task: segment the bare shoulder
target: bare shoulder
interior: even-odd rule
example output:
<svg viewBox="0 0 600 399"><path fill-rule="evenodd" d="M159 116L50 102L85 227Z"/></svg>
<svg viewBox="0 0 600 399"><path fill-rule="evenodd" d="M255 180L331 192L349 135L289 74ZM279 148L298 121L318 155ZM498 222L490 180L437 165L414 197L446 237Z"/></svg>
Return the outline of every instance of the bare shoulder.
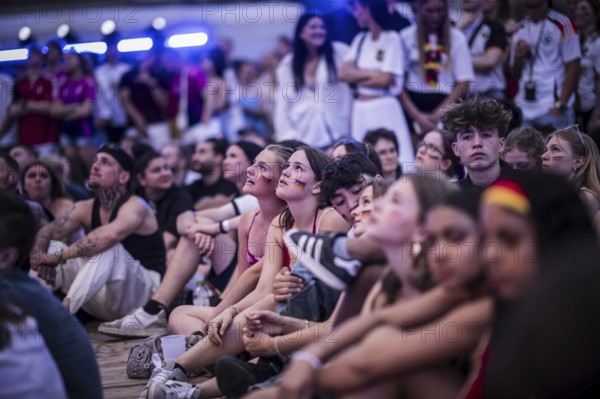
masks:
<svg viewBox="0 0 600 399"><path fill-rule="evenodd" d="M152 212L152 209L149 203L143 198L136 195L132 195L123 205L119 210L119 214L123 212Z"/></svg>
<svg viewBox="0 0 600 399"><path fill-rule="evenodd" d="M243 232L247 232L249 228L250 224L254 217L254 216L258 210L258 209L255 208L246 212L241 215L238 227L238 231L239 230Z"/></svg>
<svg viewBox="0 0 600 399"><path fill-rule="evenodd" d="M580 199L581 198L591 215L595 215L600 209L600 201L597 195L591 190L586 188L583 188L579 190Z"/></svg>
<svg viewBox="0 0 600 399"><path fill-rule="evenodd" d="M345 232L349 231L350 227L346 221L342 217L339 213L332 208L328 207L321 210L318 216L319 221L317 222L318 226L318 233L329 232Z"/></svg>

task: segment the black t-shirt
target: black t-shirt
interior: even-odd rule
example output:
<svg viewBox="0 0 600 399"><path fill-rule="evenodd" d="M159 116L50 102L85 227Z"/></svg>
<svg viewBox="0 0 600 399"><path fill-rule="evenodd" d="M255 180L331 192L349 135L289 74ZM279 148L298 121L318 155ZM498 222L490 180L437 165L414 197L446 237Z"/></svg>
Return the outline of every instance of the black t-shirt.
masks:
<svg viewBox="0 0 600 399"><path fill-rule="evenodd" d="M179 239L179 235L177 231L177 217L182 213L189 210L193 210L194 203L191 195L187 190L173 186L167 192L164 197L155 204L156 214L159 227L162 232L169 232Z"/></svg>
<svg viewBox="0 0 600 399"><path fill-rule="evenodd" d="M192 198L195 204L203 200L209 199L220 194L226 196L226 197L239 195L237 188L233 183L221 177L214 185L206 185L204 180L201 179L187 186L186 187Z"/></svg>
<svg viewBox="0 0 600 399"><path fill-rule="evenodd" d="M410 21L402 15L397 11L394 11L390 16L390 22L391 26L395 31L399 32L405 28L411 25Z"/></svg>
<svg viewBox="0 0 600 399"><path fill-rule="evenodd" d="M492 183L499 179L500 177L504 177L509 178L513 177L518 171L514 169L511 165L500 159L500 173L497 177ZM481 191L485 190L486 187L482 187L474 185L471 180L468 174L463 179L459 181L459 185L464 188L471 187L477 189Z"/></svg>
<svg viewBox="0 0 600 399"><path fill-rule="evenodd" d="M155 101L152 95L152 90L147 84L135 81L140 73L139 69L135 69L125 73L121 79L119 86L119 88L128 88L131 92L130 99L132 103L139 111L143 116L146 122L151 124L152 123L162 122L166 120L166 113ZM169 86L169 80L167 76L159 73L152 73L153 77L157 80L159 86L168 92Z"/></svg>

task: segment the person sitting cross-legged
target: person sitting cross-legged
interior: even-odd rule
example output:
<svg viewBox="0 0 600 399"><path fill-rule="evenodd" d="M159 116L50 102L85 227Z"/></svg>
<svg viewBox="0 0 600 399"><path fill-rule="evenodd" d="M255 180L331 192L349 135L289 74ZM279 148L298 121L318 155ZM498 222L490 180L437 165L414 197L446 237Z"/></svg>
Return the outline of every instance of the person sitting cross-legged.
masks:
<svg viewBox="0 0 600 399"><path fill-rule="evenodd" d="M91 170L89 183L97 198L78 202L62 216L40 230L36 237L31 259L32 275L46 282L54 290L61 289L66 295L63 303L73 314L83 309L92 316L104 320L114 320L125 315L148 300L159 285L165 266L165 247L156 219L150 206L139 197L129 194L128 187L134 162L118 145L108 144L97 151ZM70 247L53 240L67 236L81 227L88 233Z"/></svg>

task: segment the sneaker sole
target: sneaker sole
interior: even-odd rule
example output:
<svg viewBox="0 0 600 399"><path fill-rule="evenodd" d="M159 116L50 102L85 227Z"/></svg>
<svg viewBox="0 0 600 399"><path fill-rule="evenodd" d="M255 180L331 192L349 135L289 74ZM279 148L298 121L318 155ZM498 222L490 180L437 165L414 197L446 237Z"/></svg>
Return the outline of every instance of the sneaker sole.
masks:
<svg viewBox="0 0 600 399"><path fill-rule="evenodd" d="M165 328L154 328L138 330L133 328L129 330L125 330L121 328L116 328L99 325L98 328L98 332L108 335L114 336L125 337L145 338L154 335L164 335L168 334L168 330Z"/></svg>
<svg viewBox="0 0 600 399"><path fill-rule="evenodd" d="M291 238L291 234L295 232L291 230L284 234L283 240L288 249L292 248L296 248L298 252L298 256L297 261L301 261L312 274L321 281L330 287L339 291L343 291L347 289L347 284L340 279L320 264L315 261L313 257L303 251Z"/></svg>

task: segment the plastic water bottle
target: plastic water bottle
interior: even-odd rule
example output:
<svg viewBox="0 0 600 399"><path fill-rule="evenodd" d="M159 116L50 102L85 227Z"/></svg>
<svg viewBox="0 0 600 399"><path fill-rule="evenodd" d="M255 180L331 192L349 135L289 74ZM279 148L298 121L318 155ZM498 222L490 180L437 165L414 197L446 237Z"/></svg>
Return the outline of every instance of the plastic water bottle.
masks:
<svg viewBox="0 0 600 399"><path fill-rule="evenodd" d="M212 291L204 284L204 279L196 280L196 287L193 293L193 304L196 306L210 306L210 299L212 295Z"/></svg>

